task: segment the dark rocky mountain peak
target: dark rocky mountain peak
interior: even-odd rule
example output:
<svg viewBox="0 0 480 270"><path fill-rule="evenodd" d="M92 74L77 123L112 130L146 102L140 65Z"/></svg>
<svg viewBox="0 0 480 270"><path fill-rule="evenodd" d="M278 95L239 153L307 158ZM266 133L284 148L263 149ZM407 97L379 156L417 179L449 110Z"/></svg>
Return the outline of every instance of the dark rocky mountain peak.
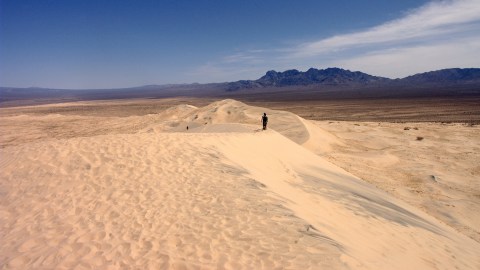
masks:
<svg viewBox="0 0 480 270"><path fill-rule="evenodd" d="M354 72L338 68L329 68L321 70L313 68L309 68L305 73L294 69L281 72L277 72L273 70L267 72L264 76L254 82L256 82L263 86L285 86L300 85L323 84L333 85L342 84L365 84L388 80L390 79L373 76L360 72Z"/></svg>

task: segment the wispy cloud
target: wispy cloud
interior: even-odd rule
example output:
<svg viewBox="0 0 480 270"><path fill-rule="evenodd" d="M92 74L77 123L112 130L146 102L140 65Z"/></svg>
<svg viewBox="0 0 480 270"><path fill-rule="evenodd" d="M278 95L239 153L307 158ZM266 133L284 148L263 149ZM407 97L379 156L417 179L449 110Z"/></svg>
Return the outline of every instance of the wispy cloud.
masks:
<svg viewBox="0 0 480 270"><path fill-rule="evenodd" d="M348 34L338 35L324 39L305 43L293 48L291 53L287 56L293 58L306 57L310 57L327 53L363 47L381 47L398 46L404 44L411 43L434 42L447 36L452 35L457 35L466 32L470 34L479 29L478 24L480 21L480 1L476 0L460 0L456 1L450 1L432 2L417 9L412 10L403 17L366 30Z"/></svg>
<svg viewBox="0 0 480 270"><path fill-rule="evenodd" d="M252 77L255 72L259 72L257 76L269 69L275 69L279 70L292 68L305 69L312 67L324 67L335 66L364 71L376 75L391 77L402 77L419 72L451 67L480 67L480 0L451 0L447 1L433 1L421 7L408 11L400 18L369 28L350 33L335 35L327 38L306 42L288 47L281 47L252 51L236 52L219 60L209 63L210 68L215 67L219 75L221 70L229 70L228 79L234 76L248 75ZM234 72L235 68L242 72Z"/></svg>
<svg viewBox="0 0 480 270"><path fill-rule="evenodd" d="M480 38L462 38L436 44L429 44L414 46L408 46L397 48L391 48L370 52L365 54L343 59L337 59L334 64L345 68L364 71L368 73L393 78L399 78L418 73L446 68L465 67L480 67L479 53L480 51Z"/></svg>
<svg viewBox="0 0 480 270"><path fill-rule="evenodd" d="M258 55L264 51L259 50L257 51L253 51L241 52L229 55L223 57L222 62L227 63L246 63L244 62L251 63L260 63L264 61L263 57Z"/></svg>
<svg viewBox="0 0 480 270"><path fill-rule="evenodd" d="M191 82L207 83L214 82L219 82L234 81L242 79L257 79L258 74L262 74L265 70L262 66L256 66L249 64L244 63L240 64L237 62L220 61L218 62L210 62L203 65L199 66L194 69L189 71L186 75L191 78Z"/></svg>
<svg viewBox="0 0 480 270"><path fill-rule="evenodd" d="M218 60L208 62L189 71L187 75L195 81L198 82L217 82L232 81L242 79L256 79L257 76L265 71L265 65L276 57L271 57L268 52L258 49L260 50L251 50L240 52L235 52L229 55L224 56Z"/></svg>

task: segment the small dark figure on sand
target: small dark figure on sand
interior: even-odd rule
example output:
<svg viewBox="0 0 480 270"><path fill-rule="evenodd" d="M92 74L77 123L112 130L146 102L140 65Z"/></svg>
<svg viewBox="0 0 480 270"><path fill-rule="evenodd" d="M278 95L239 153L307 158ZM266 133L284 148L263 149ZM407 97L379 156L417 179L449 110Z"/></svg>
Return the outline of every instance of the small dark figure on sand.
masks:
<svg viewBox="0 0 480 270"><path fill-rule="evenodd" d="M268 118L265 112L262 117L263 129L264 130L268 129L267 128Z"/></svg>

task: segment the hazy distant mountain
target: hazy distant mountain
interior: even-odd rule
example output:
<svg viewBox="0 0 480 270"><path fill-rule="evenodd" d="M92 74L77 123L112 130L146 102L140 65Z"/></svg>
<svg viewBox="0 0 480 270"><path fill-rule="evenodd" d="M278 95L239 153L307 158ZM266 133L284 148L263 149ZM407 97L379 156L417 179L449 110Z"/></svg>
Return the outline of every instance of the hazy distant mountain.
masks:
<svg viewBox="0 0 480 270"><path fill-rule="evenodd" d="M354 72L338 68L317 69L311 68L305 72L294 70L288 70L283 72L269 71L263 76L256 80L242 80L234 82L221 83L201 84L149 85L118 89L97 89L75 90L61 89L0 87L0 102L4 107L7 102L14 102L10 104L36 104L41 103L86 100L144 98L160 98L186 96L197 97L250 99L255 100L263 99L267 100L278 99L288 100L297 99L329 99L423 97L441 97L480 96L480 68L473 68L461 69L457 68L434 71L418 74L399 79L392 79L374 76L358 71Z"/></svg>
<svg viewBox="0 0 480 270"><path fill-rule="evenodd" d="M417 74L400 79L401 82L406 83L459 83L480 82L480 68L467 68L463 69L457 68L451 69L446 69Z"/></svg>

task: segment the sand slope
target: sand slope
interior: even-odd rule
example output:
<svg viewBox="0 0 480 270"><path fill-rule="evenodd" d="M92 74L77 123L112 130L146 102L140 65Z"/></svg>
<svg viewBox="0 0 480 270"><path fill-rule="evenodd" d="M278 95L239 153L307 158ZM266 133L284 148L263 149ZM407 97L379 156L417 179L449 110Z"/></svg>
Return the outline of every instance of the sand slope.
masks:
<svg viewBox="0 0 480 270"><path fill-rule="evenodd" d="M332 162L367 181L403 200L417 207L480 243L480 215L473 213L480 213L480 127L461 124L423 123L392 123L316 122L317 127L335 134L344 145L332 144L332 149L317 152ZM421 136L422 140L416 138Z"/></svg>
<svg viewBox="0 0 480 270"><path fill-rule="evenodd" d="M7 269L30 269L47 268L70 269L184 269L456 269L478 269L480 265L480 244L446 226L417 209L398 200L300 146L297 142L321 149L340 143L334 136L322 143L315 143L314 134L329 134L313 128L294 115L284 114L289 120L276 131L274 125L265 133L258 130L257 112L264 109L246 108L234 101L225 101L204 108L180 107L165 113L169 117L149 116L121 119L128 128L139 122L148 123L133 134L118 134L114 128L112 134L50 139L44 139L7 146L0 150L0 267ZM182 127L186 123L192 127L188 132ZM247 124L234 124L235 120ZM177 110L184 113L179 118Z"/></svg>

